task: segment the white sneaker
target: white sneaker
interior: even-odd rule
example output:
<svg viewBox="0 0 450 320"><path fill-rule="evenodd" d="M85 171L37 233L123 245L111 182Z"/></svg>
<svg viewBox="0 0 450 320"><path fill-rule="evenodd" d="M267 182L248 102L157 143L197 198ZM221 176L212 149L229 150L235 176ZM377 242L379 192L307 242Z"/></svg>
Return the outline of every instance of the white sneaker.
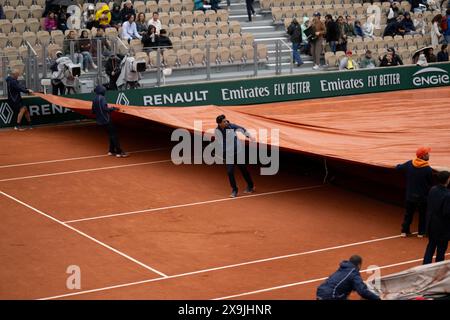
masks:
<svg viewBox="0 0 450 320"><path fill-rule="evenodd" d="M319 66L317 65L315 65L311 68L314 70L318 70L319 68Z"/></svg>
<svg viewBox="0 0 450 320"><path fill-rule="evenodd" d="M422 234L418 234L417 237L420 238L424 238L424 235Z"/></svg>
<svg viewBox="0 0 450 320"><path fill-rule="evenodd" d="M97 65L93 63L92 66L93 69L98 69Z"/></svg>
<svg viewBox="0 0 450 320"><path fill-rule="evenodd" d="M401 233L401 237L405 238L409 235L407 233Z"/></svg>

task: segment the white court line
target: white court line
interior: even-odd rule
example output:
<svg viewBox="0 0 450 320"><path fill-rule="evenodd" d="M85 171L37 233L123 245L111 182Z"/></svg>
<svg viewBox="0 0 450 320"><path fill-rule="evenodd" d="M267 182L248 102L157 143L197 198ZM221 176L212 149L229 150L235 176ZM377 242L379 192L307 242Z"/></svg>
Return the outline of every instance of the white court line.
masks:
<svg viewBox="0 0 450 320"><path fill-rule="evenodd" d="M252 291L223 297L212 299L213 300L223 300L240 297L245 296L277 290L290 287L302 285L317 282L327 280L328 276L326 277L318 278L309 280L292 283L273 287ZM404 265L418 262L423 261L423 257L419 259L411 260L394 264L382 266L378 269L384 269ZM366 269L360 271L363 272L371 271L374 269ZM445 255L450 255L449 253Z"/></svg>
<svg viewBox="0 0 450 320"><path fill-rule="evenodd" d="M0 166L0 169L15 167L26 166L41 164L45 164L52 163L69 161L80 160L91 159L96 158L107 157L111 157L106 154L105 154L100 155L86 156L62 159L50 160L36 162L22 163L15 164L5 165ZM161 148L146 149L127 152L127 153L131 154L149 152L158 151L168 149L167 147L159 147Z"/></svg>
<svg viewBox="0 0 450 320"><path fill-rule="evenodd" d="M0 194L1 194L10 199L24 206L45 217L50 219L55 222L73 231L74 231L82 236L87 238L108 249L133 262L148 270L149 270L159 275L164 278L168 276L167 275L143 263L120 251L104 243L73 227L37 209L0 190Z"/></svg>
<svg viewBox="0 0 450 320"><path fill-rule="evenodd" d="M254 197L257 197L270 195L290 192L303 190L314 189L319 188L325 185L314 185L316 186L302 187L294 188L262 193L247 195L235 198L229 198L231 197L217 199L198 202L177 205L146 209L135 211L119 213L93 217L87 218L83 218L74 220L64 221L64 223L73 223L92 220L102 219L115 217L135 214L153 212L171 209L187 207L199 205L208 204L226 201L236 200Z"/></svg>
<svg viewBox="0 0 450 320"><path fill-rule="evenodd" d="M254 264L271 261L284 259L299 256L312 254L321 252L328 251L370 243L383 241L402 237L400 234L395 236L392 236L374 239L337 246L303 252L280 256L256 260L212 268L179 274L174 275L170 275L166 277L149 279L145 280L117 285L94 289L65 294L49 297L42 298L38 300L48 300L61 298L97 292L121 288L164 280L177 278L194 275L215 271L234 268Z"/></svg>
<svg viewBox="0 0 450 320"><path fill-rule="evenodd" d="M18 180L31 179L35 178L55 176L62 175L77 173L89 172L96 171L113 169L129 167L145 165L163 163L173 161L170 159L165 159L167 160L163 160L144 162L137 163L122 165L111 166L105 167L94 168L88 169L84 169L69 171L44 174L28 176L18 177L13 178L1 179L0 182L14 181Z"/></svg>

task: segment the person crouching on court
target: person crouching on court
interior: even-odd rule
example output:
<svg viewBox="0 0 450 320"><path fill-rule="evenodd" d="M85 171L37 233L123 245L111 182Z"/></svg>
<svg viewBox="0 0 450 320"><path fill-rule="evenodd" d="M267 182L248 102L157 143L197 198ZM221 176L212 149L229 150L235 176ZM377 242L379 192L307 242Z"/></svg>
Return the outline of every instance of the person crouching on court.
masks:
<svg viewBox="0 0 450 320"><path fill-rule="evenodd" d="M359 255L354 255L347 261L343 261L341 262L338 270L334 273L324 282L318 287L316 295L317 300L347 300L351 292L355 290L362 298L369 300L380 300L380 297L368 289L367 285L363 281L360 274L360 270L362 265L362 259Z"/></svg>
<svg viewBox="0 0 450 320"><path fill-rule="evenodd" d="M96 95L92 103L92 111L96 116L96 120L97 124L106 129L109 136L109 151L108 155L112 156L121 157L127 157L128 155L121 149L115 127L112 122L111 116L111 112L119 110L118 108L114 107L108 107L105 96L106 89L103 85L98 85L95 89Z"/></svg>
<svg viewBox="0 0 450 320"><path fill-rule="evenodd" d="M416 152L416 157L414 160L410 160L402 164L397 165L396 169L404 172L406 176L406 190L405 213L401 231L401 236L406 237L411 234L410 230L410 226L412 222L415 211L419 210L419 224L418 237L422 237L425 235L426 227L426 221L427 199L428 193L432 185L432 170L428 162L430 157L429 154L432 148L420 147Z"/></svg>
<svg viewBox="0 0 450 320"><path fill-rule="evenodd" d="M226 118L225 115L219 115L216 119L217 126L215 136L218 140L217 142L222 145L223 152L222 157L225 161L229 181L232 188L231 198L235 198L238 193L238 187L237 187L234 175L234 168L236 164L238 166L247 184L247 187L243 193L254 193L254 185L249 172L246 167L245 163L239 163L238 154L243 148L237 138L236 131L241 131L248 139L253 139L249 132L244 128L235 124L230 123Z"/></svg>
<svg viewBox="0 0 450 320"><path fill-rule="evenodd" d="M427 204L428 208L427 213L427 230L429 241L424 256L423 264L427 264L432 263L433 256L436 251L436 262L444 261L450 238L450 192L447 188L450 182L450 173L447 171L442 171L437 174L438 185L434 186L429 192Z"/></svg>
<svg viewBox="0 0 450 320"><path fill-rule="evenodd" d="M10 75L6 78L7 88L7 94L8 96L7 101L11 108L18 112L17 123L15 130L23 131L24 130L21 126L22 119L24 114L29 124L29 128L32 129L31 118L28 108L23 104L23 100L21 94L22 93L32 93L33 91L24 87L19 83L18 78L20 74L18 70L13 70Z"/></svg>

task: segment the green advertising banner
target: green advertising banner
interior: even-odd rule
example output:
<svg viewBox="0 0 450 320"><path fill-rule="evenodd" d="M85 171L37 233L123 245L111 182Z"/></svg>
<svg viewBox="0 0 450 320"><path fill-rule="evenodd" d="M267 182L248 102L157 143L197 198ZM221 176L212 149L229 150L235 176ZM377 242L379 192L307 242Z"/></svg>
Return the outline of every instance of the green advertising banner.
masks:
<svg viewBox="0 0 450 320"><path fill-rule="evenodd" d="M107 91L107 98L109 102L125 105L146 106L170 106L227 105L238 105L255 104L330 97L411 89L415 89L450 85L450 63L439 63L426 67L406 66L348 71L325 72L284 76L277 76L252 79L191 84L167 86L155 88L130 90L126 91ZM77 117L72 113L66 112L39 99L28 99L34 101L26 103L34 107L35 115L44 122L50 122L70 120ZM3 106L6 101L2 101L0 112L0 126L7 126L12 124L4 119L10 119L3 115ZM70 97L86 100L93 99L93 94L77 94Z"/></svg>

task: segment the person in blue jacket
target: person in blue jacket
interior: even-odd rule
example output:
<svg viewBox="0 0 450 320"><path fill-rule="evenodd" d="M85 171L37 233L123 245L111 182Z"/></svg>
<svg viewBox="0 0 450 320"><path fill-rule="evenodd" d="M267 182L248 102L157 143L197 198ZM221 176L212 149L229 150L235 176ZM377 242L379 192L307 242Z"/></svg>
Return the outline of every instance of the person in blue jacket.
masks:
<svg viewBox="0 0 450 320"><path fill-rule="evenodd" d="M226 118L225 115L219 115L216 119L217 126L215 136L218 140L217 142L222 145L222 151L223 149L222 157L225 161L229 181L232 188L231 198L235 198L238 193L238 189L234 175L234 166L238 166L247 184L247 187L243 193L254 193L254 185L249 172L246 167L245 163L239 163L238 154L243 151L243 147L238 140L236 135L236 131L241 131L248 139L253 139L249 132L244 128L235 124L230 123Z"/></svg>
<svg viewBox="0 0 450 320"><path fill-rule="evenodd" d="M363 298L369 300L380 300L380 297L376 294L370 291L367 286L363 281L360 274L360 270L362 265L362 259L359 255L354 255L347 261L343 261L341 262L338 270L334 273L324 282L318 287L316 295L317 300L347 300L351 292L355 291Z"/></svg>
<svg viewBox="0 0 450 320"><path fill-rule="evenodd" d="M105 128L109 136L109 150L108 155L112 156L121 157L126 157L129 155L122 151L120 146L119 141L116 130L112 122L111 117L111 113L120 109L113 107L108 107L105 96L106 89L103 85L98 85L95 89L96 95L92 102L92 111L95 115L97 124Z"/></svg>
<svg viewBox="0 0 450 320"><path fill-rule="evenodd" d="M416 152L416 157L414 160L410 160L402 164L397 165L396 169L404 172L406 176L406 190L405 213L401 231L402 238L411 235L410 227L415 211L418 210L419 214L419 218L418 237L423 237L426 232L426 222L427 200L428 193L432 185L432 170L428 162L430 157L429 154L432 148L424 147L419 147Z"/></svg>
<svg viewBox="0 0 450 320"><path fill-rule="evenodd" d="M18 82L18 78L20 73L16 70L13 70L10 75L6 78L7 88L7 93L8 97L7 100L10 107L14 109L18 114L17 120L17 124L15 127L16 130L22 131L24 130L21 126L22 119L24 114L29 124L29 128L32 129L31 118L28 108L23 103L21 93L32 93L32 90L26 88Z"/></svg>

